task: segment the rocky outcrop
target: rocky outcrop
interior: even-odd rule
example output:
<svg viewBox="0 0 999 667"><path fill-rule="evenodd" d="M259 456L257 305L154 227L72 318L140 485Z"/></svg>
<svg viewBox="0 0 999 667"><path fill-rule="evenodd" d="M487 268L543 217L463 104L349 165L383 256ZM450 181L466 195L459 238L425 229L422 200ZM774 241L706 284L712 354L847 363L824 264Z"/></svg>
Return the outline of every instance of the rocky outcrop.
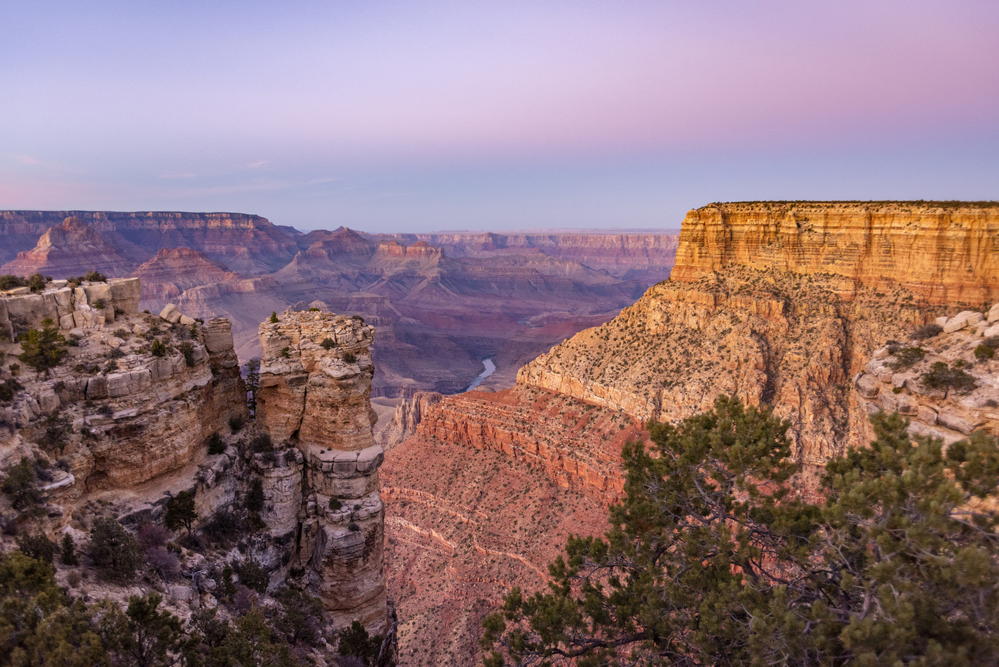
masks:
<svg viewBox="0 0 999 667"><path fill-rule="evenodd" d="M204 253L188 248L161 249L154 258L135 269L135 276L143 282L143 300L155 303L173 301L188 289L216 282L228 282L238 279L238 275L229 271L225 265L211 260Z"/></svg>
<svg viewBox="0 0 999 667"><path fill-rule="evenodd" d="M18 343L5 344L5 377L15 376L24 389L0 406L0 420L17 427L29 438L56 447L67 462L74 481L58 490L61 498L80 498L101 490L132 489L146 482L183 469L193 470L205 455L207 438L225 429L230 418L246 418L245 393L227 320L211 320L203 325L173 323L153 315L139 316L136 309L140 288L135 278L66 288L57 283L40 293L0 297L0 311L7 315L6 325L18 331L38 327L45 317L64 323L63 332L72 343L62 364L40 373L17 363ZM107 299L99 308L95 302Z"/></svg>
<svg viewBox="0 0 999 667"><path fill-rule="evenodd" d="M910 419L910 433L940 438L946 445L965 438L977 430L999 436L999 358L994 350L999 346L999 303L986 314L976 311L966 311L936 320L942 330L939 334L921 339L910 338L905 342L894 342L875 351L863 370L852 379L857 402L865 412L898 412Z"/></svg>
<svg viewBox="0 0 999 667"><path fill-rule="evenodd" d="M360 318L317 311L284 311L275 322L267 321L260 325L261 364L260 385L257 395L258 419L276 441L290 443L302 453L304 474L297 560L308 573L309 583L339 626L358 619L373 632L384 632L387 620L387 602L383 567L384 509L379 490L378 470L384 458L382 448L374 444L372 428L376 417L370 405L370 390L373 368L369 350L375 331Z"/></svg>
<svg viewBox="0 0 999 667"><path fill-rule="evenodd" d="M91 270L114 276L126 276L136 266L130 259L122 255L118 248L106 241L100 233L76 217L68 217L60 224L50 228L42 235L33 249L19 252L16 259L0 267L2 273L26 276L36 273L63 278L75 276Z"/></svg>
<svg viewBox="0 0 999 667"><path fill-rule="evenodd" d="M715 205L687 214L672 278L649 289L644 296L610 323L578 334L520 369L517 382L571 395L625 411L639 418L675 421L710 408L717 394L732 394L753 405L771 405L777 414L790 420L796 455L803 463L820 464L846 447L867 441L867 413L851 392L851 381L885 340L903 340L918 325L944 313L944 296L975 301L999 289L999 278L990 244L996 242L996 207L936 207L929 205L777 204Z"/></svg>
<svg viewBox="0 0 999 667"><path fill-rule="evenodd" d="M396 408L393 414L391 422L381 429L376 438L380 445L387 450L414 434L418 425L429 412L430 407L440 402L445 397L441 394L436 392L417 392L411 398L403 399Z"/></svg>
<svg viewBox="0 0 999 667"><path fill-rule="evenodd" d="M66 330L77 328L86 329L100 328L115 321L119 317L137 316L141 290L139 280L134 279L113 279L103 282L68 283L64 280L51 281L39 292L33 293L26 287L9 290L0 294L0 327L7 335L10 340L32 328L38 328L43 320L47 318L60 328Z"/></svg>
<svg viewBox="0 0 999 667"><path fill-rule="evenodd" d="M972 205L959 202L756 202L736 204L717 204L690 211L683 222L673 279L686 281L734 266L809 275L831 273L851 279L858 285L881 289L899 286L934 304L993 302L999 294L999 204Z"/></svg>

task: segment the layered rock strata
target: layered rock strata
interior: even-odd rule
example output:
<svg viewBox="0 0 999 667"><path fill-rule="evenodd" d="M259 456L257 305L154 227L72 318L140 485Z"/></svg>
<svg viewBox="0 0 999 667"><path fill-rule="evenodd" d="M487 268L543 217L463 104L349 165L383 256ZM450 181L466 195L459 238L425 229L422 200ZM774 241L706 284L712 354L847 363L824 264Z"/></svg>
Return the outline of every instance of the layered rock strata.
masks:
<svg viewBox="0 0 999 667"><path fill-rule="evenodd" d="M380 494L378 470L384 458L382 448L373 442L372 427L376 418L369 401L373 367L369 350L375 331L360 318L321 312L287 310L273 321L260 324L261 361L257 419L275 441L290 443L302 453L304 469L297 561L308 573L308 582L339 626L359 619L372 632L384 632L388 614L383 564L384 510Z"/></svg>
<svg viewBox="0 0 999 667"><path fill-rule="evenodd" d="M934 304L993 302L999 295L999 203L977 205L952 202L756 202L732 204L714 204L689 212L684 220L672 278L684 282L734 266L807 275L830 273L853 279L857 284L881 289L899 286Z"/></svg>
<svg viewBox="0 0 999 667"><path fill-rule="evenodd" d="M801 462L819 465L848 446L866 442L867 414L850 389L851 381L885 340L903 340L913 329L967 299L977 306L986 296L999 293L999 268L993 248L999 241L999 207L804 203L760 204L714 205L690 213L685 220L672 278L649 289L640 300L606 325L579 333L520 369L517 382L549 389L622 410L641 419L675 421L710 408L717 394L732 394L753 405L772 405L777 414L790 420L796 455Z"/></svg>
<svg viewBox="0 0 999 667"><path fill-rule="evenodd" d="M23 276L38 273L60 277L69 277L80 273L80 265L110 275L120 276L127 275L135 266L134 262L120 253L118 249L106 241L101 234L78 218L68 217L60 224L49 229L41 236L33 249L19 252L16 259L0 267L0 272Z"/></svg>
<svg viewBox="0 0 999 667"><path fill-rule="evenodd" d="M58 280L40 293L11 295L0 298L0 311L5 315L8 332L38 328L46 317L65 324L62 332L71 344L63 363L44 372L35 372L17 362L18 344L5 344L6 364L2 374L24 386L0 406L0 419L21 429L25 437L54 446L67 462L73 481L58 490L63 499L81 498L98 491L131 489L167 474L196 467L205 457L207 438L225 428L230 417L246 419L245 392L228 322L220 319L186 324L174 323L153 315L137 315L140 286L135 278L67 288Z"/></svg>

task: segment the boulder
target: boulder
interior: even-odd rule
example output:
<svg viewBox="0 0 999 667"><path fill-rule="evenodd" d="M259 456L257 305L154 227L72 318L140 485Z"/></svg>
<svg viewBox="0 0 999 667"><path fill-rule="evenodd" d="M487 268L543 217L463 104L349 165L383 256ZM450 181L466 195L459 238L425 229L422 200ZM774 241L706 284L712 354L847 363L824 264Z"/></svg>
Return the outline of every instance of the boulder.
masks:
<svg viewBox="0 0 999 667"><path fill-rule="evenodd" d="M858 391L864 398L873 398L877 396L880 390L880 383L878 379L872 375L864 374L857 380L856 385Z"/></svg>
<svg viewBox="0 0 999 667"><path fill-rule="evenodd" d="M960 330L968 326L974 325L983 320L983 316L980 312L974 311L963 311L949 319L943 327L945 333L952 333Z"/></svg>

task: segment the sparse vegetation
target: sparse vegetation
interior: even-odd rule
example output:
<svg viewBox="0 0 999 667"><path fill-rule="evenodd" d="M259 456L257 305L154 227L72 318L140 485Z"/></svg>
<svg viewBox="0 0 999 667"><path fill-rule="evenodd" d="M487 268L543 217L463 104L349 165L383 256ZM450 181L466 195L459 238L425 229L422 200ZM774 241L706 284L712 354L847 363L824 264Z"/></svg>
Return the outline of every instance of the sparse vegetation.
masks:
<svg viewBox="0 0 999 667"><path fill-rule="evenodd" d="M195 495L193 491L186 490L179 492L167 502L164 523L172 531L184 526L190 534L193 522L197 519L197 515L195 505Z"/></svg>
<svg viewBox="0 0 999 667"><path fill-rule="evenodd" d="M184 356L186 365L191 368L196 365L194 354L194 345L190 342L185 341L178 346L178 348Z"/></svg>
<svg viewBox="0 0 999 667"><path fill-rule="evenodd" d="M925 352L922 348L916 347L905 347L889 351L896 360L889 363L889 367L896 371L910 368L925 357Z"/></svg>
<svg viewBox="0 0 999 667"><path fill-rule="evenodd" d="M30 329L21 340L22 353L17 358L22 362L30 366L38 372L45 372L59 365L67 353L67 341L59 332L51 318L44 318L41 323L41 329Z"/></svg>
<svg viewBox="0 0 999 667"><path fill-rule="evenodd" d="M0 275L0 291L4 291L20 287L24 287L28 286L28 281L25 279L15 275L9 274Z"/></svg>
<svg viewBox="0 0 999 667"><path fill-rule="evenodd" d="M348 351L343 354L343 360L345 363L352 364L357 361L357 357L353 353Z"/></svg>
<svg viewBox="0 0 999 667"><path fill-rule="evenodd" d="M52 564L58 547L43 534L39 532L37 533L25 533L18 536L16 542L19 550L27 556L48 564Z"/></svg>
<svg viewBox="0 0 999 667"><path fill-rule="evenodd" d="M270 315L269 322L272 323L278 323L279 321L276 311L272 311L272 314Z"/></svg>
<svg viewBox="0 0 999 667"><path fill-rule="evenodd" d="M212 456L222 454L226 450L225 444L219 433L213 433L208 440L208 448L207 453Z"/></svg>
<svg viewBox="0 0 999 667"><path fill-rule="evenodd" d="M150 347L150 351L153 356L159 357L163 357L167 354L167 349L166 345L163 341L156 337L152 342Z"/></svg>
<svg viewBox="0 0 999 667"><path fill-rule="evenodd" d="M42 499L42 493L38 487L38 482L35 464L32 460L26 457L22 457L19 462L7 470L0 488L10 500L14 509L21 510L39 504Z"/></svg>
<svg viewBox="0 0 999 667"><path fill-rule="evenodd" d="M939 390L953 390L959 393L967 393L975 387L975 381L974 377L965 372L956 362L950 366L944 362L938 361L933 364L930 370L922 374L920 380L925 388Z"/></svg>
<svg viewBox="0 0 999 667"><path fill-rule="evenodd" d="M934 323L927 323L919 326L912 334L912 338L920 341L929 339L938 335L943 332L943 328L941 325Z"/></svg>
<svg viewBox="0 0 999 667"><path fill-rule="evenodd" d="M329 350L336 346L336 344L334 340L328 337L326 337L320 344L325 350Z"/></svg>
<svg viewBox="0 0 999 667"><path fill-rule="evenodd" d="M116 582L127 582L133 578L136 570L142 563L142 554L139 544L129 531L113 518L101 517L95 520L91 533L90 555L94 564L105 579Z"/></svg>
<svg viewBox="0 0 999 667"><path fill-rule="evenodd" d="M249 489L247 493L244 505L248 512L260 513L264 508L265 498L262 480L256 477L251 480Z"/></svg>

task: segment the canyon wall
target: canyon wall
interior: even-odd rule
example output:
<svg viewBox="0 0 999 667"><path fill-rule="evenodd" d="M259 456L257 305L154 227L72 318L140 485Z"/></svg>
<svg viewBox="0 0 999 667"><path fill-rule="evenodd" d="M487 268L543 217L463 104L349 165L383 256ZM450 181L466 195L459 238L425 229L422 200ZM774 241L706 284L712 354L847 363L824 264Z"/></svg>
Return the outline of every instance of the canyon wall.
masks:
<svg viewBox="0 0 999 667"><path fill-rule="evenodd" d="M308 574L308 582L339 627L358 619L373 633L385 632L388 620L384 569L384 507L380 496L378 471L384 457L382 448L373 442L372 427L376 418L369 402L373 369L370 352L375 330L361 319L321 311L286 311L274 320L260 324L261 364L257 400L258 420L276 442L289 443L300 451L303 459L302 502L299 512L299 533L296 560Z"/></svg>
<svg viewBox="0 0 999 667"><path fill-rule="evenodd" d="M252 274L274 271L290 261L298 249L294 241L261 216L233 213L145 212L58 211L0 211L0 260L12 261L18 252L31 250L45 231L60 224L68 217L76 218L101 234L106 241L136 264L146 261L163 248L187 247L203 252L211 259L225 263L231 270Z"/></svg>
<svg viewBox="0 0 999 667"><path fill-rule="evenodd" d="M712 205L690 211L684 219L673 278L682 282L734 266L808 275L827 273L851 278L859 285L878 288L901 286L933 304L972 303L979 305L999 298L999 206L924 202L759 202Z"/></svg>
<svg viewBox="0 0 999 667"><path fill-rule="evenodd" d="M545 388L625 411L639 418L675 421L709 408L718 394L732 394L753 405L772 405L777 414L790 420L796 455L803 463L819 465L845 447L865 442L867 415L850 386L873 352L891 340L904 340L917 325L970 303L976 306L999 289L995 244L999 235L999 207L949 207L909 204L759 204L713 205L687 214L672 278L649 289L642 298L609 323L580 333L520 369L518 383Z"/></svg>

